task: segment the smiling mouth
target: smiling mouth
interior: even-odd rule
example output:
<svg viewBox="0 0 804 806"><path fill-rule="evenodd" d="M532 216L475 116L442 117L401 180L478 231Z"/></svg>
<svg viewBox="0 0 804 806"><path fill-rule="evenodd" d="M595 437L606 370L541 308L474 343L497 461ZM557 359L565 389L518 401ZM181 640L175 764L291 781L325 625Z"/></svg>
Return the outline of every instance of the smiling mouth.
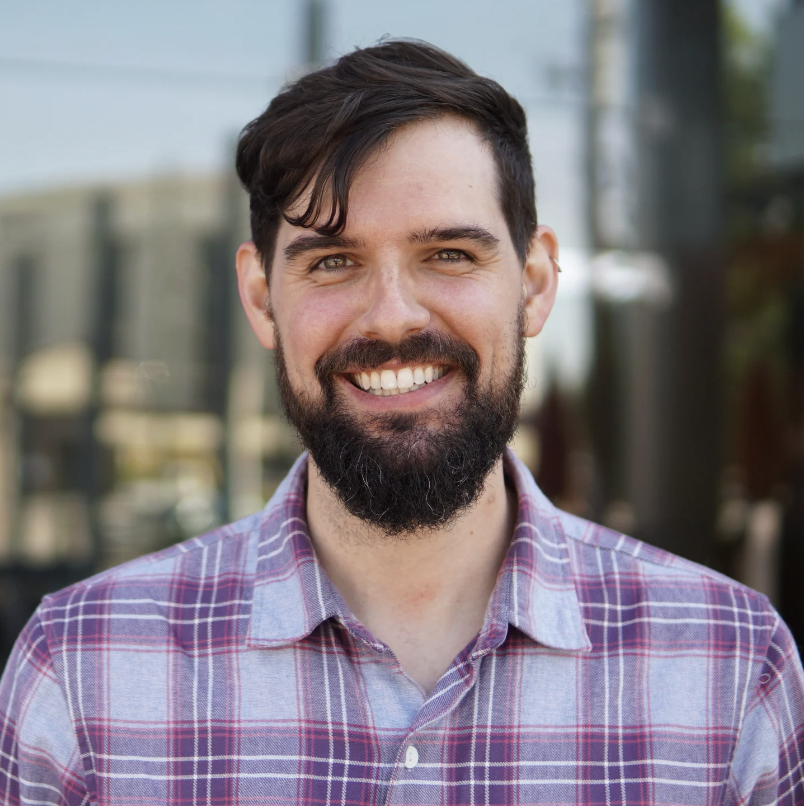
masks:
<svg viewBox="0 0 804 806"><path fill-rule="evenodd" d="M397 370L387 369L373 370L350 374L346 376L352 383L360 389L376 396L392 396L403 394L423 388L427 384L439 379L447 372L448 368L442 365L427 365L412 367L403 367Z"/></svg>

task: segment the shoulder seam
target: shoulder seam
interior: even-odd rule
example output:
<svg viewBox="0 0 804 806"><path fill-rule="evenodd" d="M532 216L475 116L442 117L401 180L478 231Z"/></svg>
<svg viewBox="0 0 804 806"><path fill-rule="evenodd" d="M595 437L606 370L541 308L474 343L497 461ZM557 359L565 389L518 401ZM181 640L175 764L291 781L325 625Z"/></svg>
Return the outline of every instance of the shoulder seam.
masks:
<svg viewBox="0 0 804 806"><path fill-rule="evenodd" d="M748 596L762 606L767 615L774 615L775 611L766 595L754 590L744 584L706 566L680 556L673 555L667 552L669 556L680 560L681 564L666 563L660 562L648 556L631 552L614 545L610 546L590 543L564 528L564 533L566 538L578 544L617 553L642 563L648 564L654 567L671 570L692 577L699 575L715 582L719 582ZM560 510L559 521L563 514L584 523L585 532L598 525L590 521ZM647 546L652 549L659 548L619 532L622 538ZM691 563L692 568L684 567Z"/></svg>

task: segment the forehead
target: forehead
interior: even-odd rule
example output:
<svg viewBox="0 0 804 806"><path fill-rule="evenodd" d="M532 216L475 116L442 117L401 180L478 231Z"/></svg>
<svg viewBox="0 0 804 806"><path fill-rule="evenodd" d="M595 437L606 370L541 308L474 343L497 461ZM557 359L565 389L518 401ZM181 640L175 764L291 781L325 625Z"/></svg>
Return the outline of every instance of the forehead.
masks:
<svg viewBox="0 0 804 806"><path fill-rule="evenodd" d="M349 192L346 231L381 229L388 236L393 231L442 224L473 224L501 230L500 237L507 232L498 199L497 170L491 150L474 124L461 118L451 116L409 124L396 131L357 172ZM301 229L282 222L280 236L290 237ZM306 208L309 197L306 193L289 213L296 214ZM324 209L320 220L326 220L329 211Z"/></svg>

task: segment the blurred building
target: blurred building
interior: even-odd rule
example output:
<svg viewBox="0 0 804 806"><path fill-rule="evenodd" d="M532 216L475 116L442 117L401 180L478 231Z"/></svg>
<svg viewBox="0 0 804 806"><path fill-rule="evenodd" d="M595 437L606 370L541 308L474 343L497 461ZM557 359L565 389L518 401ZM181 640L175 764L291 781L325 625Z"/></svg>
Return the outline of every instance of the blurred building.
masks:
<svg viewBox="0 0 804 806"><path fill-rule="evenodd" d="M248 230L244 195L229 177L171 177L113 186L68 189L0 200L0 571L5 600L14 601L25 616L42 593L94 571L194 535L260 506L298 449L278 416L270 360L253 337L239 309L233 265L234 245ZM2 618L12 635L22 625Z"/></svg>

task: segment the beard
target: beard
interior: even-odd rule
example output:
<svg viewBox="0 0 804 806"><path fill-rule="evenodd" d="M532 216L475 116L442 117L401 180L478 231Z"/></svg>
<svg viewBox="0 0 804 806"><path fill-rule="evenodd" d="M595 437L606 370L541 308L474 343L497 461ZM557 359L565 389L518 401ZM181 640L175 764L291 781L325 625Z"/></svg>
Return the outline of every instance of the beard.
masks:
<svg viewBox="0 0 804 806"><path fill-rule="evenodd" d="M496 369L490 373L489 383L479 388L479 357L467 343L446 334L426 331L394 344L379 340L355 339L321 357L314 368L323 393L316 398L292 388L280 339L276 333L275 360L278 384L284 412L321 474L348 512L390 537L404 537L445 527L480 498L488 475L502 455L516 428L524 379L525 352L523 330L524 310L520 307L508 374L495 382ZM421 365L444 365L463 376L465 392L451 412L428 407L415 412L356 413L345 405L334 377L358 366L365 371L393 360Z"/></svg>

